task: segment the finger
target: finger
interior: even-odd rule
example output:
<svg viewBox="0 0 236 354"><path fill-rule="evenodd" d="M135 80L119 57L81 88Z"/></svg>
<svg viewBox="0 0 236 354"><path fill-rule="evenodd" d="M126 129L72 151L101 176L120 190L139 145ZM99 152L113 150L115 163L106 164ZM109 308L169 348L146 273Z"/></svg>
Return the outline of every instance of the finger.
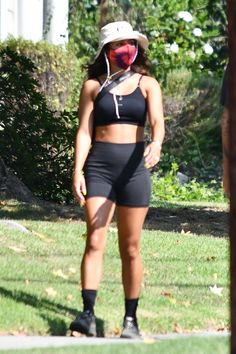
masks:
<svg viewBox="0 0 236 354"><path fill-rule="evenodd" d="M150 157L145 159L145 165L143 165L147 168L150 168L156 165L159 161L159 157L157 156L153 157L153 156Z"/></svg>
<svg viewBox="0 0 236 354"><path fill-rule="evenodd" d="M144 152L144 157L146 157L150 152L150 147L149 146L147 147L146 148Z"/></svg>
<svg viewBox="0 0 236 354"><path fill-rule="evenodd" d="M84 197L80 190L81 189L74 188L73 191L73 193L76 199L80 204L81 200L84 200Z"/></svg>
<svg viewBox="0 0 236 354"><path fill-rule="evenodd" d="M146 156L145 161L146 164L151 164L153 159L151 155L149 154L150 155Z"/></svg>
<svg viewBox="0 0 236 354"><path fill-rule="evenodd" d="M81 190L84 196L87 194L86 184L84 178L81 182Z"/></svg>
<svg viewBox="0 0 236 354"><path fill-rule="evenodd" d="M157 164L159 161L160 159L157 155L154 159L154 163Z"/></svg>
<svg viewBox="0 0 236 354"><path fill-rule="evenodd" d="M76 199L79 203L82 208L84 206L86 201L85 200L85 199L82 194L79 196L77 194Z"/></svg>
<svg viewBox="0 0 236 354"><path fill-rule="evenodd" d="M80 200L80 206L83 207L84 206L86 202L84 198L82 199L84 200Z"/></svg>

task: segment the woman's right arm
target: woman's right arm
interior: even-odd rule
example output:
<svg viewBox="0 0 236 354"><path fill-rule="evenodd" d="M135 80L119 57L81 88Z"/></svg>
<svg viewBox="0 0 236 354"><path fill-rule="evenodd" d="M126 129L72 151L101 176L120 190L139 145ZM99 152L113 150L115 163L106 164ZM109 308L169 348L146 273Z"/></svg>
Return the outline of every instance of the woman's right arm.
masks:
<svg viewBox="0 0 236 354"><path fill-rule="evenodd" d="M83 167L89 151L91 145L93 130L93 117L94 95L94 82L91 80L87 80L83 85L81 92L79 106L79 126L76 134L74 156L73 186L73 192L75 197L81 205L84 205L85 201L84 195L86 195L86 189L85 180L83 174Z"/></svg>

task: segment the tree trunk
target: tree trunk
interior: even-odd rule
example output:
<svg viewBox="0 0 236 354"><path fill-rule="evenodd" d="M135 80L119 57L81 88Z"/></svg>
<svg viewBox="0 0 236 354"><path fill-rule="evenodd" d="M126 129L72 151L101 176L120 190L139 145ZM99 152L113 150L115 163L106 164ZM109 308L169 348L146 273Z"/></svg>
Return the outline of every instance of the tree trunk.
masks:
<svg viewBox="0 0 236 354"><path fill-rule="evenodd" d="M2 158L0 156L0 198L3 199L15 199L24 202L34 203L38 200L33 195L31 191L26 187L22 181L20 181L18 177L8 170Z"/></svg>
<svg viewBox="0 0 236 354"><path fill-rule="evenodd" d="M236 0L228 0L228 15L229 37L229 134L230 154L229 158L230 194L230 278L231 282L230 285L231 323L231 354L236 354Z"/></svg>
<svg viewBox="0 0 236 354"><path fill-rule="evenodd" d="M101 28L108 23L109 7L109 0L101 0L100 7L100 28Z"/></svg>

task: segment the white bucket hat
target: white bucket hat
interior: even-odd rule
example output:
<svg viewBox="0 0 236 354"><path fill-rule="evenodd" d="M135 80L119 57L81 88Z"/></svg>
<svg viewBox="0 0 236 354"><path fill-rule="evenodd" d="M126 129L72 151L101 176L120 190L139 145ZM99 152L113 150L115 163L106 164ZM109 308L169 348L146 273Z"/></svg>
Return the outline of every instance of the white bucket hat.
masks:
<svg viewBox="0 0 236 354"><path fill-rule="evenodd" d="M109 43L110 42L122 40L127 39L133 39L137 40L138 44L145 50L147 49L148 45L148 40L146 36L142 34L137 31L134 31L132 27L128 22L124 21L116 21L118 22L113 22L108 24L101 28L99 40L99 47L97 52L96 57L97 58L101 52L105 44Z"/></svg>

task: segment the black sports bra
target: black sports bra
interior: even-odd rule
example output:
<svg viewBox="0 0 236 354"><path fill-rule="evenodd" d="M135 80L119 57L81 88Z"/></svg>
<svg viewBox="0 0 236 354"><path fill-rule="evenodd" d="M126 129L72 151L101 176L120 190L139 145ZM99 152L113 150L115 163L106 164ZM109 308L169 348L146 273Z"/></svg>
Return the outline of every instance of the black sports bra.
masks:
<svg viewBox="0 0 236 354"><path fill-rule="evenodd" d="M147 111L147 105L146 100L141 91L139 85L142 76L140 76L139 82L137 87L131 94L125 95L116 95L109 92L103 95L99 92L95 99L94 106L94 127L98 126L114 124L127 124L136 125L144 127L145 126Z"/></svg>

